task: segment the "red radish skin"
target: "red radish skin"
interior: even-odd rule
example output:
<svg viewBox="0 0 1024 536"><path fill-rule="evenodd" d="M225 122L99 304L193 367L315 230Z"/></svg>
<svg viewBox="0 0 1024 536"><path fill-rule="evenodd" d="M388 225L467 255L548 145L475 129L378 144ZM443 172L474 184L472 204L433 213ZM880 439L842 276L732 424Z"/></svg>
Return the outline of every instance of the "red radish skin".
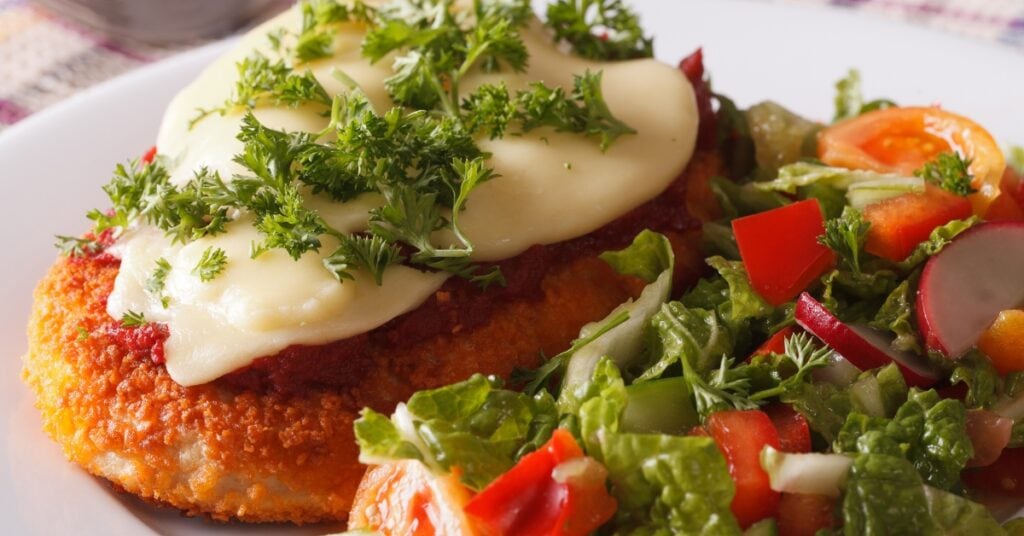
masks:
<svg viewBox="0 0 1024 536"><path fill-rule="evenodd" d="M962 234L926 263L918 290L916 307L919 329L929 349L938 351L951 358L957 359L977 344L982 334L992 323L1001 311L1019 307L1024 301L1024 222L991 222L978 225Z"/></svg>
<svg viewBox="0 0 1024 536"><path fill-rule="evenodd" d="M920 357L891 349L889 342L884 335L869 328L845 324L831 313L826 307L805 292L796 301L795 318L798 324L840 354L854 365L863 370L884 366L894 362L899 366L907 383L912 386L926 388L938 382L938 377Z"/></svg>

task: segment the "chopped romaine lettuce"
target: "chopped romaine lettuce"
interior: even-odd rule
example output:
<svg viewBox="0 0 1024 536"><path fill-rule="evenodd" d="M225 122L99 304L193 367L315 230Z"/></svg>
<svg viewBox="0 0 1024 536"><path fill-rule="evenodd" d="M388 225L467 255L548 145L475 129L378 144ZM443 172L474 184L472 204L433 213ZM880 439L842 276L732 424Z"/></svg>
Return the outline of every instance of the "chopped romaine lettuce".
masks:
<svg viewBox="0 0 1024 536"><path fill-rule="evenodd" d="M660 377L670 366L684 360L699 373L704 373L716 368L723 357L732 354L733 338L729 328L714 310L687 308L679 302L670 302L662 305L652 317L650 323L658 342L649 354L657 358L638 376L638 382Z"/></svg>
<svg viewBox="0 0 1024 536"><path fill-rule="evenodd" d="M848 416L833 445L836 452L878 453L893 456L903 456L910 460L926 482L941 489L949 489L958 482L960 472L973 454L973 448L966 431L965 407L958 400L942 399L932 390L922 391L910 390L906 403L901 406L892 419L870 416L855 412Z"/></svg>
<svg viewBox="0 0 1024 536"><path fill-rule="evenodd" d="M910 278L900 283L886 298L881 307L869 324L875 328L888 331L894 334L895 338L891 344L892 348L900 351L920 353L922 349L919 336L913 320L918 275L916 271Z"/></svg>
<svg viewBox="0 0 1024 536"><path fill-rule="evenodd" d="M903 534L936 535L940 532L928 509L928 502L921 479L912 465L901 457L874 453L858 455L848 475L846 489L842 504L843 526L844 533L849 536L856 536L872 534Z"/></svg>
<svg viewBox="0 0 1024 536"><path fill-rule="evenodd" d="M742 323L750 319L766 317L774 311L773 307L769 304L753 289L742 261L730 261L720 257L709 257L706 262L727 282L729 300L719 310L728 321L731 328L736 329L740 327Z"/></svg>
<svg viewBox="0 0 1024 536"><path fill-rule="evenodd" d="M1007 533L993 517L991 513L982 505L950 492L943 491L930 486L925 486L925 494L930 514L935 522L939 527L942 534L948 536L999 535Z"/></svg>
<svg viewBox="0 0 1024 536"><path fill-rule="evenodd" d="M930 257L938 253L958 235L980 222L979 218L974 216L964 220L954 220L935 228L931 233L928 240L917 245L911 254L897 265L907 274L922 264Z"/></svg>
<svg viewBox="0 0 1024 536"><path fill-rule="evenodd" d="M862 170L854 170L805 162L796 162L781 167L778 171L778 177L768 182L755 183L756 187L765 191L783 192L790 194L796 194L799 187L804 187L813 184L823 184L845 191L853 184L863 182L898 179L904 177L893 174L885 174Z"/></svg>
<svg viewBox="0 0 1024 536"><path fill-rule="evenodd" d="M972 350L957 360L949 380L951 384L964 383L968 389L964 399L965 405L969 408L986 408L995 403L1000 386L1001 380L999 375L991 361L977 350Z"/></svg>
<svg viewBox="0 0 1024 536"><path fill-rule="evenodd" d="M861 80L859 70L851 69L846 76L836 82L835 110L833 122L838 122L855 117L871 111L896 106L893 101L886 99L876 99L865 103L861 88Z"/></svg>

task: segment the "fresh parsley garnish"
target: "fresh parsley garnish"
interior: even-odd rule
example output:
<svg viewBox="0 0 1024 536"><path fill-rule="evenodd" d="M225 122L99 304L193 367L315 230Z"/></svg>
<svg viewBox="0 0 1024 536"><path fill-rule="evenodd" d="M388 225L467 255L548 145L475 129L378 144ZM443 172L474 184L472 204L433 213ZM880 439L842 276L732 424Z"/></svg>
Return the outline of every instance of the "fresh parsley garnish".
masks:
<svg viewBox="0 0 1024 536"><path fill-rule="evenodd" d="M148 322L143 313L128 310L122 315L121 322L124 327L140 327L145 326Z"/></svg>
<svg viewBox="0 0 1024 536"><path fill-rule="evenodd" d="M193 268L192 273L200 278L201 281L206 282L210 281L222 272L226 266L227 262L227 257L223 249L211 246L205 249L195 267Z"/></svg>
<svg viewBox="0 0 1024 536"><path fill-rule="evenodd" d="M622 60L649 57L653 56L653 38L645 37L637 15L621 0L559 0L547 6L546 24L554 30L556 40L563 40L571 45L576 53L586 58L598 60Z"/></svg>
<svg viewBox="0 0 1024 536"><path fill-rule="evenodd" d="M819 237L819 242L833 250L847 269L857 273L861 273L861 255L871 224L863 218L858 210L850 206L845 206L840 217L825 221L825 233Z"/></svg>
<svg viewBox="0 0 1024 536"><path fill-rule="evenodd" d="M83 257L97 254L103 251L104 247L101 243L91 236L79 237L57 235L55 245L63 255L71 257Z"/></svg>
<svg viewBox="0 0 1024 536"><path fill-rule="evenodd" d="M932 161L927 163L921 168L915 171L915 175L950 192L960 196L966 196L978 192L971 184L973 177L969 170L972 160L964 158L956 152L941 153Z"/></svg>
<svg viewBox="0 0 1024 536"><path fill-rule="evenodd" d="M156 266L146 282L145 289L152 295L158 298L165 309L169 304L169 298L163 293L165 286L167 277L172 267L166 259L162 258L158 258L155 262Z"/></svg>
<svg viewBox="0 0 1024 536"><path fill-rule="evenodd" d="M251 246L253 258L271 249L283 249L296 260L308 251L319 251L328 236L338 245L323 263L339 280L353 278L352 270L366 270L379 285L388 266L405 262L469 279L484 285L504 282L497 267L481 269L469 261L474 249L457 222L472 189L496 175L474 139L481 133L497 138L512 128L522 132L543 127L597 138L603 151L619 137L636 132L612 114L601 93L601 71L578 74L571 92L537 83L512 96L504 86L484 85L463 96L459 84L470 71L525 70L529 57L519 32L533 14L527 0L476 0L469 10L455 7L453 0L403 0L372 7L358 1L348 6L332 0L303 3L301 29L270 32L270 53L254 53L237 64L238 77L231 96L220 106L199 111L190 126L212 114L244 113L239 137L244 149L233 159L246 170L226 180L216 172L201 168L186 184L171 184L165 159L119 166L106 190L113 204L112 212L90 212L96 231L125 228L137 219L163 230L175 242L185 243L225 231L225 225L239 214L251 214L262 238ZM379 112L343 72L335 73L349 88L344 94L331 96L303 63L331 56L339 22L363 23L368 28L360 51L372 62L391 57L393 73L384 83L396 106ZM634 15L618 2L583 3L579 14L594 28L606 28L614 38L604 41L617 58L649 55L650 41L643 39ZM333 228L304 202L311 193L344 202L369 192L380 196L384 203L371 211L368 231L352 234ZM311 104L322 106L330 124L320 132L287 132L266 127L250 111L257 106L302 106ZM224 252L208 250L194 272L205 282L223 270ZM157 295L167 271L158 269L150 284ZM448 231L455 240L439 246L435 237L439 231ZM640 48L626 54L626 43Z"/></svg>
<svg viewBox="0 0 1024 536"><path fill-rule="evenodd" d="M713 370L707 379L697 372L687 359L682 359L683 375L694 394L695 406L702 419L711 413L725 409L754 409L768 399L777 397L796 388L806 380L811 371L826 366L831 350L827 347L817 347L811 337L805 333L797 333L786 338L784 345L784 353L775 357L777 368L784 366L791 370L783 377L776 372L779 379L776 384L751 391L750 370L761 365L735 362L732 358L723 357L717 369Z"/></svg>
<svg viewBox="0 0 1024 536"><path fill-rule="evenodd" d="M90 331L83 326L76 326L77 335L76 340L79 341L83 341L87 340L90 336Z"/></svg>
<svg viewBox="0 0 1024 536"><path fill-rule="evenodd" d="M199 109L189 124L190 128L213 113L225 114L233 111L251 109L261 104L295 107L309 103L315 103L328 107L332 99L310 70L306 70L299 74L284 60L272 61L264 55L257 52L237 63L238 78L233 93L221 106L209 109Z"/></svg>

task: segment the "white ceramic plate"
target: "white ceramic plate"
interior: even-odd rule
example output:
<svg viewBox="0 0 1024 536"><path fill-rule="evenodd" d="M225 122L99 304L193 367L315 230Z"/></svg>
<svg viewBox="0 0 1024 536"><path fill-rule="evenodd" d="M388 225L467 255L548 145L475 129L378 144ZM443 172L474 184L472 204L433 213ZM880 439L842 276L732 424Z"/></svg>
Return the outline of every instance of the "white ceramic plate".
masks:
<svg viewBox="0 0 1024 536"><path fill-rule="evenodd" d="M0 176L5 202L0 210L0 242L3 252L0 312L0 528L6 534L144 534L321 533L337 527L223 526L153 508L119 495L65 461L58 448L43 436L28 390L18 381L20 359L26 348L24 331L34 285L54 258L53 234L77 234L87 227L86 209L105 206L101 185L105 183L114 164L143 153L152 143L164 106L174 94L227 46L221 42L140 70L87 91L0 134ZM854 66L862 70L867 97L888 97L902 103L929 103L939 100L945 106L982 122L1004 143L1024 143L1024 102L1019 93L1024 84L1024 56L1005 48L830 9L817 9L730 0L688 0L683 2L635 1L656 41L657 56L672 63L701 45L716 88L734 97L741 106L771 98L809 116L827 120L831 115L833 82Z"/></svg>

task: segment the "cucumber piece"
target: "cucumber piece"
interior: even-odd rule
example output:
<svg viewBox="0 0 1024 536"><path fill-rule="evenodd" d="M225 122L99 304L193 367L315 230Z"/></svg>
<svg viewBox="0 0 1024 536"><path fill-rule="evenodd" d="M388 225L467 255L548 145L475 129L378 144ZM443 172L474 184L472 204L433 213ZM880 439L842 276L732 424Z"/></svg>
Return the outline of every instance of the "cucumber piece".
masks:
<svg viewBox="0 0 1024 536"><path fill-rule="evenodd" d="M627 387L627 403L621 422L621 427L624 432L643 433L657 433L683 435L700 422L690 396L686 382L681 376L638 383Z"/></svg>
<svg viewBox="0 0 1024 536"><path fill-rule="evenodd" d="M922 193L925 189L925 182L923 178L917 177L888 177L879 179L864 181L851 184L847 190L847 198L851 206L859 210L870 204L908 193Z"/></svg>
<svg viewBox="0 0 1024 536"><path fill-rule="evenodd" d="M751 525L743 534L745 536L778 536L778 529L774 518L766 518Z"/></svg>
<svg viewBox="0 0 1024 536"><path fill-rule="evenodd" d="M836 498L840 495L854 458L839 454L803 453L785 453L768 446L761 451L761 466L769 475L771 489L782 492L825 495Z"/></svg>

